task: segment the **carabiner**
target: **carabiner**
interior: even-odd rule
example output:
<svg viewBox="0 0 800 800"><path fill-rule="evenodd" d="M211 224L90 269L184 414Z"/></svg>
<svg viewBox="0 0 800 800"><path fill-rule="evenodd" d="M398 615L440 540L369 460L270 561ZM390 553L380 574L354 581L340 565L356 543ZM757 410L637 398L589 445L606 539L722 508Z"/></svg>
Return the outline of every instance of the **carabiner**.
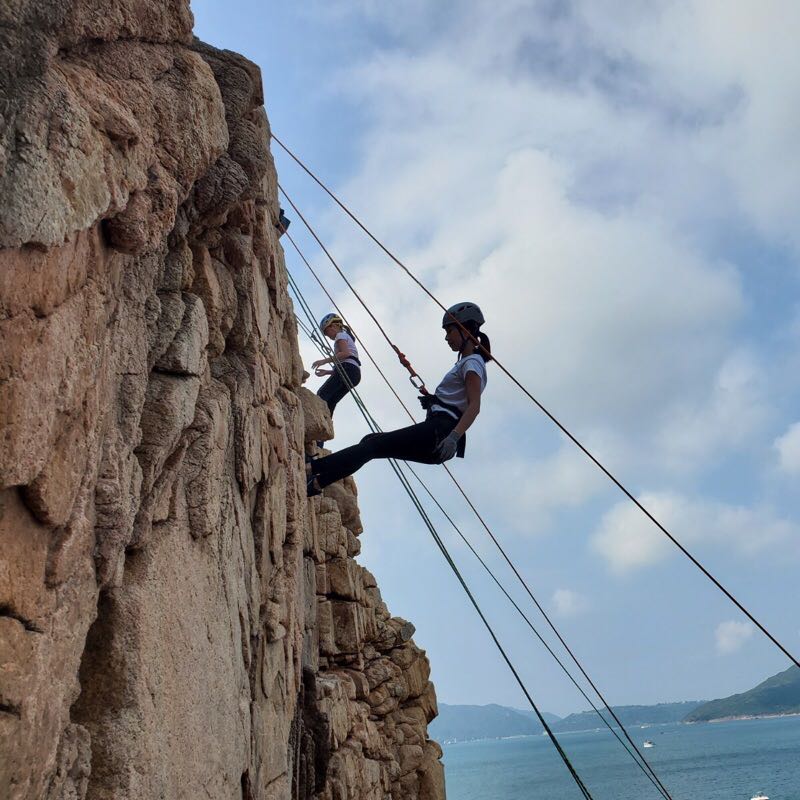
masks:
<svg viewBox="0 0 800 800"><path fill-rule="evenodd" d="M423 394L430 394L425 386L423 379L415 373L411 375L410 374L409 379L412 385L415 389ZM415 378L419 383L420 384L415 383Z"/></svg>

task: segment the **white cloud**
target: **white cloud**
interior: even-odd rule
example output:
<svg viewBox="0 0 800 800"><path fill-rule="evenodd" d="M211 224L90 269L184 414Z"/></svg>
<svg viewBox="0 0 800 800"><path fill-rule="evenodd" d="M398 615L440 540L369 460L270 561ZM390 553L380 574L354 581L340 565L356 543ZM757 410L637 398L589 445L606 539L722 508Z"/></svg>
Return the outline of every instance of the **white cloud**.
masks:
<svg viewBox="0 0 800 800"><path fill-rule="evenodd" d="M743 621L735 621L731 620L720 623L715 630L715 637L717 650L720 655L728 655L739 651L754 633L754 628L751 623Z"/></svg>
<svg viewBox="0 0 800 800"><path fill-rule="evenodd" d="M561 509L575 509L608 490L607 482L598 470L571 443L563 442L550 454L538 458L539 446L518 451L519 443L507 435L499 442L491 436L478 435L477 430L471 442L472 455L487 471L488 479L475 481L475 488L471 494L481 508L492 508L503 517L505 525L526 536L533 536L548 532L553 513ZM491 422L487 419L478 430L485 431L490 427L500 430L503 422ZM504 458L498 458L498 448L509 448ZM460 465L455 464L456 473L462 473Z"/></svg>
<svg viewBox="0 0 800 800"><path fill-rule="evenodd" d="M658 562L669 554L671 545L659 531L643 515L637 508L628 502L619 502L604 516L598 529L593 536L591 542L592 548L606 560L614 571L621 573ZM669 526L676 507L680 504L680 499L670 495L645 495L638 499L664 524Z"/></svg>
<svg viewBox="0 0 800 800"><path fill-rule="evenodd" d="M774 442L774 446L778 453L780 466L786 472L792 474L800 473L800 422L796 422L789 427L787 431Z"/></svg>
<svg viewBox="0 0 800 800"><path fill-rule="evenodd" d="M578 16L585 20L598 46L629 59L629 66L639 66L643 75L643 92L650 100L650 113L663 113L674 129L671 141L686 148L681 159L675 151L657 154L663 158L665 189L675 188L677 201L690 204L687 188L705 194L702 187L692 182L690 171L696 169L706 185L717 187L717 208L741 213L766 235L800 246L800 235L793 210L800 205L800 185L795 178L800 170L800 111L786 100L800 92L800 56L793 33L800 24L800 5L789 0L731 5L723 0L699 0L663 3L658 14L649 8L621 4L623 17L608 14L606 6L587 1L579 4ZM672 180L666 172L675 169Z"/></svg>
<svg viewBox="0 0 800 800"><path fill-rule="evenodd" d="M477 297L487 312L487 329L499 354L520 379L573 424L638 424L674 401L674 387L688 389L697 404L706 402L700 395L724 358L725 336L741 312L742 300L738 280L732 270L709 263L665 231L656 221L637 217L612 217L572 204L566 196L565 174L549 156L529 149L512 154L498 174L492 159L480 164L481 153L458 156L439 147L434 147L436 164L384 164L380 170L415 185L417 195L431 173L446 184L450 165L457 173L469 159L475 183L486 182L489 191L471 191L461 176L446 188L450 208L434 212L417 206L416 215L427 219L437 214L436 232L423 250L410 243L410 261L437 295L445 299ZM419 298L419 290L390 265L378 271L371 253L358 287L423 375L434 382L448 351L431 345L431 332L438 323L439 311ZM414 205L405 191L394 192L394 180L387 181L376 205L381 206L393 199L387 214L402 231L404 211ZM516 391L495 369L490 375L490 396L506 405ZM487 198L474 209L476 192Z"/></svg>
<svg viewBox="0 0 800 800"><path fill-rule="evenodd" d="M679 401L667 411L666 418L656 434L656 445L663 458L677 471L704 466L710 460L722 453L749 445L757 438L772 413L768 399L768 381L757 357L750 352L738 351L729 355L722 363L711 381L708 395L687 402Z"/></svg>
<svg viewBox="0 0 800 800"><path fill-rule="evenodd" d="M414 3L414 13L388 11L384 4L349 0L334 4L339 14L384 31L395 46L365 60L356 85L348 73L342 86L368 106L371 120L370 145L385 143L380 128L420 135L423 145L432 126L441 128L443 145L461 153L465 144L500 144L500 156L523 137L556 153L569 152L580 173L602 175L608 189L635 181L649 189L643 194L628 186L621 196L637 195L654 208L669 202L669 213L741 213L766 233L800 243L793 210L800 206L800 186L794 177L800 169L800 112L791 100L800 90L800 56L793 33L800 27L800 5L789 0L732 5L721 0L667 1L653 6L620 2L599 4L586 0L570 3L504 1L488 5L477 0L459 2L457 14L440 4ZM426 163L436 166L435 154L419 149ZM484 124L464 125L484 111Z"/></svg>
<svg viewBox="0 0 800 800"><path fill-rule="evenodd" d="M555 453L544 459L529 464L524 493L525 500L534 508L579 506L607 487L607 483L601 474L571 442L564 442Z"/></svg>
<svg viewBox="0 0 800 800"><path fill-rule="evenodd" d="M555 591L551 599L551 605L554 609L557 615L563 617L570 617L578 615L582 613L588 609L589 605L586 599L580 594L572 590L562 588Z"/></svg>
<svg viewBox="0 0 800 800"><path fill-rule="evenodd" d="M800 540L800 527L795 523L777 516L768 508L751 508L701 500L692 500L672 492L644 493L638 500L684 545L693 546L699 543L713 543L749 557L764 551L771 546L780 545L784 554L796 554ZM658 563L677 551L674 545L628 500L618 502L606 513L591 540L591 548L605 559L614 572L623 573Z"/></svg>

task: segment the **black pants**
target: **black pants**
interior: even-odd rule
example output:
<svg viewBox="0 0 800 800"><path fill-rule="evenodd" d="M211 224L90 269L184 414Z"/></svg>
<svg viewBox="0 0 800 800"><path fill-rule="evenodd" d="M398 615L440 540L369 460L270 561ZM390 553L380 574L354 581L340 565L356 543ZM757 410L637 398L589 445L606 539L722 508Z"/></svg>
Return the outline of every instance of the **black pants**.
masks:
<svg viewBox="0 0 800 800"><path fill-rule="evenodd" d="M337 404L348 392L351 385L354 387L360 383L361 377L361 370L355 363L343 362L338 367L334 365L334 372L322 385L318 390L317 395L326 402L332 415ZM343 370L349 382L345 381L343 377L340 373L339 369Z"/></svg>
<svg viewBox="0 0 800 800"><path fill-rule="evenodd" d="M457 423L455 418L445 413L435 413L422 422L396 431L369 434L362 439L360 443L327 456L311 461L311 468L321 488L354 473L370 460L377 458L391 458L428 464L440 463L434 452L438 444L450 433Z"/></svg>

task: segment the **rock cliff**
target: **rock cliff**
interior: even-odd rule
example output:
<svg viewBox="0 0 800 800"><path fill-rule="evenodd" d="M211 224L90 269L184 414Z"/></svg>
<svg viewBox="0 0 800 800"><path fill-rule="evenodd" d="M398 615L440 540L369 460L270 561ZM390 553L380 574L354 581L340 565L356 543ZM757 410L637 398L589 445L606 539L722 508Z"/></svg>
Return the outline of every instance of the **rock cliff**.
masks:
<svg viewBox="0 0 800 800"><path fill-rule="evenodd" d="M301 384L303 374L278 231L276 183L258 68L243 58L193 40L187 0L15 0L0 7L0 626L0 796L13 800L194 798L359 800L444 798L441 750L426 735L436 708L426 655L413 644L413 625L389 614L371 574L356 562L361 531L354 481L348 479L309 501L304 490L304 450L333 435L327 411Z"/></svg>

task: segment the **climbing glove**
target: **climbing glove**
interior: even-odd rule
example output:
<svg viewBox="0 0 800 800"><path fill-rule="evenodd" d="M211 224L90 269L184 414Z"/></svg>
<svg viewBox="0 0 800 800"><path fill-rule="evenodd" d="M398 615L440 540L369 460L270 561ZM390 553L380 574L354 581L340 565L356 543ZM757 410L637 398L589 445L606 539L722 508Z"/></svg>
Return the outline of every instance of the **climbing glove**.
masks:
<svg viewBox="0 0 800 800"><path fill-rule="evenodd" d="M456 454L460 434L453 430L437 445L435 452L439 463L443 463L453 458Z"/></svg>

